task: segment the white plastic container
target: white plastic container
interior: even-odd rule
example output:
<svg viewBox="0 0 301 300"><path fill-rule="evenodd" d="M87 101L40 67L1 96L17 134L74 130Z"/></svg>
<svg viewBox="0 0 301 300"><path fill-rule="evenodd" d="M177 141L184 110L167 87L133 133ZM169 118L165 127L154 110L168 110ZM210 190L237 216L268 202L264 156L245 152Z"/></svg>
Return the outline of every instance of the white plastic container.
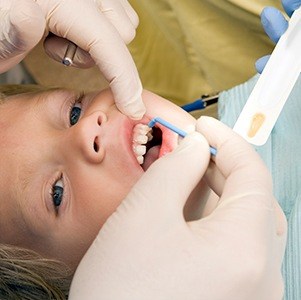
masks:
<svg viewBox="0 0 301 300"><path fill-rule="evenodd" d="M299 76L301 69L301 7L293 13L287 30L280 39L275 48L268 62L247 101L233 129L236 132L246 139L249 142L255 145L263 145L267 140L293 87Z"/></svg>

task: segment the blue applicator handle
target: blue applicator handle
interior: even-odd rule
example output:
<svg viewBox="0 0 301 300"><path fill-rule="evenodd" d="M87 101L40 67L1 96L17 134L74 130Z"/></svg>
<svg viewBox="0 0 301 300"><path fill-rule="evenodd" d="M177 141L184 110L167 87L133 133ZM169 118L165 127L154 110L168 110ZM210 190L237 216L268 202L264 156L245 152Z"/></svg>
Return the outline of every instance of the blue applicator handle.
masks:
<svg viewBox="0 0 301 300"><path fill-rule="evenodd" d="M183 109L187 112L191 112L193 111L205 109L206 107L215 103L217 103L219 96L218 92L217 94L211 95L202 95L201 98L198 99L191 103L185 104L182 106L180 107Z"/></svg>
<svg viewBox="0 0 301 300"><path fill-rule="evenodd" d="M159 117L155 117L148 123L148 127L152 128L157 123L158 123L166 127L176 133L182 137L184 137L188 134L186 132L178 128L172 124L166 121ZM214 148L210 146L210 151L211 155L212 155L216 156L217 152L218 151Z"/></svg>
<svg viewBox="0 0 301 300"><path fill-rule="evenodd" d="M206 101L205 103L202 99L198 99L194 101L194 102L186 104L180 107L183 109L187 112L191 112L197 110L201 110L206 108Z"/></svg>

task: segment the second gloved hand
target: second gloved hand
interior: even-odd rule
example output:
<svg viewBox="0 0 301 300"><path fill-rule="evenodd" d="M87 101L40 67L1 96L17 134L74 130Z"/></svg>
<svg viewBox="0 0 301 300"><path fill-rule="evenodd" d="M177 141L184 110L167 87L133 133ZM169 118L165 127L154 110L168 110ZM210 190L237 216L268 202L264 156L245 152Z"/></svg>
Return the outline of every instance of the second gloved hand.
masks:
<svg viewBox="0 0 301 300"><path fill-rule="evenodd" d="M279 10L273 7L266 7L262 12L261 17L261 21L264 29L267 34L273 42L277 43L280 38L286 30L288 26L288 22L283 15ZM291 16L295 10L301 6L301 0L282 0L282 4L288 16ZM271 55L267 55L257 60L255 65L258 72L262 73L263 70L270 56Z"/></svg>
<svg viewBox="0 0 301 300"><path fill-rule="evenodd" d="M27 54L42 38L46 37L44 44L47 53L53 58L61 62L69 40L79 46L73 64L78 67L89 67L96 64L111 86L117 107L125 114L136 119L140 119L146 111L141 98L142 87L136 67L126 45L134 38L138 21L138 16L130 5L127 0L18 0L0 0L0 72L6 71L22 60Z"/></svg>
<svg viewBox="0 0 301 300"><path fill-rule="evenodd" d="M46 21L38 4L31 0L0 0L0 74L8 70L21 61L34 46L42 39L45 29Z"/></svg>
<svg viewBox="0 0 301 300"><path fill-rule="evenodd" d="M209 300L227 299L236 300L266 300L281 299L283 294L283 285L281 273L281 263L284 255L286 232L286 222L284 216L272 194L271 176L254 149L230 129L215 119L201 117L196 127L217 150L217 155L207 179L219 195L217 206L208 217L186 223L183 214L183 207L189 195L204 175L209 161L209 149L207 141L198 133L189 134L175 151L156 161L137 183L117 210L107 221L79 265L71 285L70 300L80 299L133 300L187 299L192 300L204 299Z"/></svg>

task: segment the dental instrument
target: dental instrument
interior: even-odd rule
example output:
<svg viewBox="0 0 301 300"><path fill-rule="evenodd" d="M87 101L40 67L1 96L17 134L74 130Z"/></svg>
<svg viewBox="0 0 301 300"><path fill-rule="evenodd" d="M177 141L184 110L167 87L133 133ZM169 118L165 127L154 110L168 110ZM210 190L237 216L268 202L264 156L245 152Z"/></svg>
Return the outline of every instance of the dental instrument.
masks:
<svg viewBox="0 0 301 300"><path fill-rule="evenodd" d="M62 62L65 66L69 66L72 65L73 61L77 48L77 47L74 43L70 42L69 42L63 59Z"/></svg>
<svg viewBox="0 0 301 300"><path fill-rule="evenodd" d="M188 134L186 132L182 130L165 120L159 117L155 117L148 123L148 127L152 128L153 127L154 127L156 123L158 123L178 134L179 136L184 137ZM217 152L218 151L214 148L210 146L210 151L211 155L212 155L216 156Z"/></svg>
<svg viewBox="0 0 301 300"><path fill-rule="evenodd" d="M202 95L201 98L198 99L193 102L186 104L180 107L183 109L187 112L191 112L193 111L205 109L206 107L215 103L217 103L219 96L219 94L214 94L216 95Z"/></svg>
<svg viewBox="0 0 301 300"><path fill-rule="evenodd" d="M299 76L301 69L301 8L298 8L293 14L289 22L289 25L287 30L280 39L275 48L269 60L257 82L234 126L233 130L239 134L252 144L260 146L264 144L267 140L295 83Z"/></svg>

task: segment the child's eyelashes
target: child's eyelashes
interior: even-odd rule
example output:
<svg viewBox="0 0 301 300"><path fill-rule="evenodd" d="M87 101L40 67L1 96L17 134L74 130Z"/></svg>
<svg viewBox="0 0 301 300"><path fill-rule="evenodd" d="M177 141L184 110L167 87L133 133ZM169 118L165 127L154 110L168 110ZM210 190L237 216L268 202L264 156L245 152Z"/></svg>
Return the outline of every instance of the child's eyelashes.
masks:
<svg viewBox="0 0 301 300"><path fill-rule="evenodd" d="M82 112L82 103L81 103L84 96L83 92L79 97L73 100L72 101L70 105L69 112L69 122L71 126L75 125L79 120Z"/></svg>
<svg viewBox="0 0 301 300"><path fill-rule="evenodd" d="M63 175L61 173L60 176L56 176L56 178L52 181L50 189L50 192L51 204L57 215L58 213L60 208L63 204L64 199L66 198L66 194ZM69 126L72 126L76 124L79 120L82 114L82 101L84 97L84 93L81 93L80 95L76 97L71 97L73 98L68 101L68 114L67 118L68 120Z"/></svg>
<svg viewBox="0 0 301 300"><path fill-rule="evenodd" d="M77 103L71 108L70 113L70 124L71 126L75 125L78 121L80 117L81 113L81 104L79 103Z"/></svg>
<svg viewBox="0 0 301 300"><path fill-rule="evenodd" d="M62 203L64 194L64 187L63 178L61 177L60 179L56 180L52 186L51 196L52 198L53 205L56 211L58 211L59 208Z"/></svg>

